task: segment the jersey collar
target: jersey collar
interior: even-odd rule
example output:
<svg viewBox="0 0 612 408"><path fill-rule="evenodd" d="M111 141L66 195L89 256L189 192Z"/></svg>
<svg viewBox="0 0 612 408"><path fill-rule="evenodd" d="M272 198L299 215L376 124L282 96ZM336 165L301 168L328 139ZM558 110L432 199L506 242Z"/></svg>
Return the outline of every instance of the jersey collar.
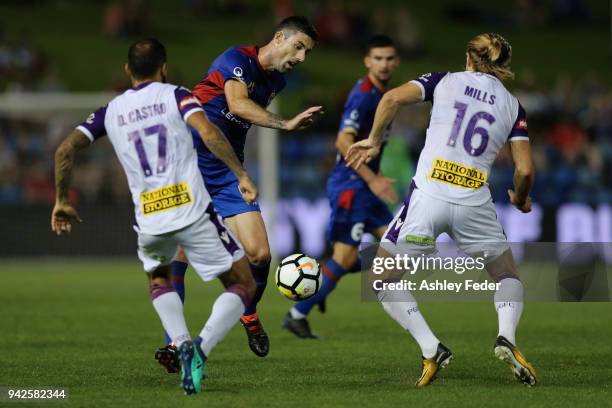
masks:
<svg viewBox="0 0 612 408"><path fill-rule="evenodd" d="M146 81L148 82L143 82L138 85L134 87L132 87L132 90L138 91L153 83L155 81Z"/></svg>

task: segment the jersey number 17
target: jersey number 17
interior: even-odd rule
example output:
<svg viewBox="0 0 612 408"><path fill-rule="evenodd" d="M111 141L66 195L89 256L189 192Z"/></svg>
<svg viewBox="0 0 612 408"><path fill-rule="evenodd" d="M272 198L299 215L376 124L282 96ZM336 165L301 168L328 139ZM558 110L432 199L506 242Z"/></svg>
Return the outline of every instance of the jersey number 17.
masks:
<svg viewBox="0 0 612 408"><path fill-rule="evenodd" d="M166 165L167 129L163 124L159 124L143 128L142 130L145 136L158 135L158 160L156 168L157 174L165 172ZM136 151L142 168L146 178L147 177L152 175L152 170L146 154L140 130L136 130L128 133L128 140L134 142Z"/></svg>

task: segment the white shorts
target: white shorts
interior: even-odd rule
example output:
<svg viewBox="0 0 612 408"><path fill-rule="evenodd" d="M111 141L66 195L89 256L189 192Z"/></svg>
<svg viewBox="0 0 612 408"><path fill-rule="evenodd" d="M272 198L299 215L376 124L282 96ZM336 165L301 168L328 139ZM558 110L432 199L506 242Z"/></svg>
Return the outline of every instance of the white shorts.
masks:
<svg viewBox="0 0 612 408"><path fill-rule="evenodd" d="M410 255L434 253L436 238L443 233L447 233L461 250L471 257L480 256L485 257L485 262L489 262L495 259L509 248L506 237L498 220L494 204L491 200L480 206L466 206L452 203L429 196L417 188L413 183L408 197L383 236L382 242L387 250L391 247L393 252L415 252Z"/></svg>
<svg viewBox="0 0 612 408"><path fill-rule="evenodd" d="M140 232L136 226L135 229L138 233L138 257L142 261L146 272L151 272L160 266L170 264L174 259L178 251L178 246L182 247L189 262L204 281L210 281L220 274L229 270L232 264L245 256L242 248L217 214L212 204L209 205L204 214L196 221L188 226L176 231L160 235L151 235Z"/></svg>

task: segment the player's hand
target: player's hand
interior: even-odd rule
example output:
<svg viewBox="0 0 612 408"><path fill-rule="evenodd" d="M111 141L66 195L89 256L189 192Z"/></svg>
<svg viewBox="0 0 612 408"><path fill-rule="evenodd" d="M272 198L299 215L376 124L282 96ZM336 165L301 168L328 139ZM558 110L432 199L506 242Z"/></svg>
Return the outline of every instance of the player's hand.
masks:
<svg viewBox="0 0 612 408"><path fill-rule="evenodd" d="M532 207L532 201L530 196L527 196L527 197L524 202L519 202L516 194L513 190L509 189L508 192L509 197L512 204L523 213L528 213L531 211Z"/></svg>
<svg viewBox="0 0 612 408"><path fill-rule="evenodd" d="M82 221L77 212L72 206L66 203L56 202L52 212L51 227L52 231L56 232L57 235L68 234L72 231L72 224L81 223Z"/></svg>
<svg viewBox="0 0 612 408"><path fill-rule="evenodd" d="M364 139L351 145L348 150L345 158L347 167L351 167L357 170L363 163L368 163L374 158L378 156L380 152L380 146L374 146L372 142L368 139Z"/></svg>
<svg viewBox="0 0 612 408"><path fill-rule="evenodd" d="M257 198L258 194L257 188L248 175L246 175L239 179L239 183L238 187L241 194L244 200L250 205L254 203Z"/></svg>
<svg viewBox="0 0 612 408"><path fill-rule="evenodd" d="M388 178L382 175L376 175L368 184L368 186L372 192L382 200L390 204L394 204L398 202L398 197L396 193L392 188L392 184L397 181L394 179Z"/></svg>
<svg viewBox="0 0 612 408"><path fill-rule="evenodd" d="M286 122L285 130L290 131L297 130L301 130L305 129L313 124L316 118L324 114L323 107L321 106L315 106L309 108L303 112L297 115L290 120Z"/></svg>

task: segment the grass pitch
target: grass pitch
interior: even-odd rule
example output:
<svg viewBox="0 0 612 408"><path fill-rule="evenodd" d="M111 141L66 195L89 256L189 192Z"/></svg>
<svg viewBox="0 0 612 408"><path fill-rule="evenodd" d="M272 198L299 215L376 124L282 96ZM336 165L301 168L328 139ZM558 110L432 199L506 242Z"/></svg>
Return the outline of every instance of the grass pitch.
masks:
<svg viewBox="0 0 612 408"><path fill-rule="evenodd" d="M610 406L612 307L611 303L527 303L518 334L519 345L538 370L539 386L528 389L513 379L508 368L494 357L492 347L497 328L495 311L491 303L421 303L421 309L439 338L455 352L455 359L430 388L416 390L412 385L420 373L420 355L417 345L376 303L360 302L359 275L346 276L328 301L327 315L313 311L309 322L323 339L318 341L300 340L280 328L281 319L291 305L271 284L261 304L260 314L271 339L271 354L263 360L250 353L242 327L235 327L226 339L212 352L207 368L208 377L202 394L189 397L182 395L178 376L165 374L153 359L154 350L163 344L161 325L150 303L144 274L136 261L90 261L6 262L1 276L0 365L0 387L21 388L63 387L70 389L67 401L35 403L30 405L168 407L178 403L182 406L266 406L413 406L417 407L438 406ZM220 283L203 284L190 268L187 277L186 318L194 335L200 330L221 287ZM27 406L22 402L11 406Z"/></svg>

